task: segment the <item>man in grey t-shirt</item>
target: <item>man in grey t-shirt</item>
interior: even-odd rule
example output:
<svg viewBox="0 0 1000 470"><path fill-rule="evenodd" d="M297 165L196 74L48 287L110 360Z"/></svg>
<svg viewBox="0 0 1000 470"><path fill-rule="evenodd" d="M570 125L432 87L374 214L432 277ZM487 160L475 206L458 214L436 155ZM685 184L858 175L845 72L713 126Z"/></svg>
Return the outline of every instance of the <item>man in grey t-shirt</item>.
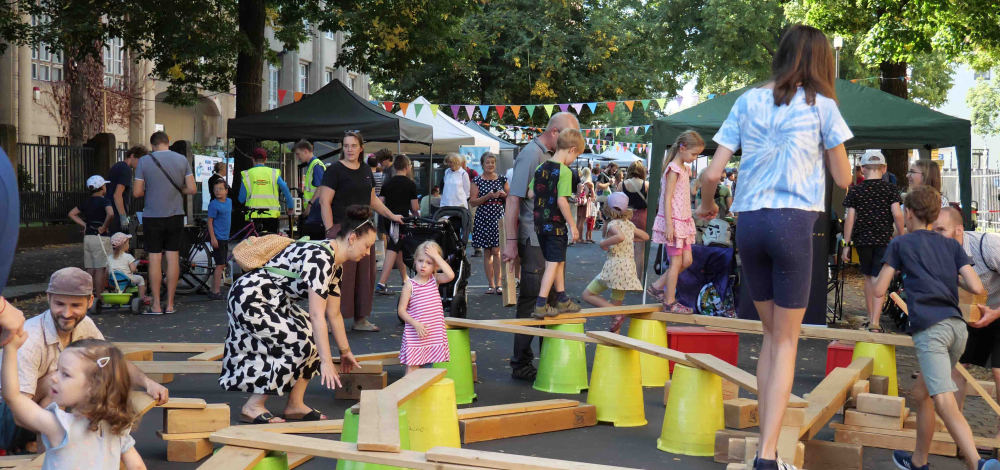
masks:
<svg viewBox="0 0 1000 470"><path fill-rule="evenodd" d="M184 221L184 195L194 195L197 191L190 164L184 156L169 150L169 138L165 132L156 132L149 138L153 151L140 159L135 171L135 179L133 185L133 197L146 197L143 212L143 234L146 239L146 249L149 254L149 283L153 302L148 314L158 315L164 313L160 304L160 285L162 277L163 252L167 257L167 292L166 313L173 313L175 293L179 276L179 251L183 235Z"/></svg>
<svg viewBox="0 0 1000 470"><path fill-rule="evenodd" d="M516 308L516 318L530 318L537 300L545 263L534 229L533 201L527 198L528 186L538 166L548 160L554 151L559 133L566 128L579 129L579 122L575 116L566 111L552 115L544 132L524 147L515 160L512 179L509 183L510 191L506 203L504 220L506 236L502 257L505 262L521 257L521 280ZM515 335L513 356L510 362L514 379L533 380L537 371L533 364L532 335ZM550 296L551 303L555 296Z"/></svg>

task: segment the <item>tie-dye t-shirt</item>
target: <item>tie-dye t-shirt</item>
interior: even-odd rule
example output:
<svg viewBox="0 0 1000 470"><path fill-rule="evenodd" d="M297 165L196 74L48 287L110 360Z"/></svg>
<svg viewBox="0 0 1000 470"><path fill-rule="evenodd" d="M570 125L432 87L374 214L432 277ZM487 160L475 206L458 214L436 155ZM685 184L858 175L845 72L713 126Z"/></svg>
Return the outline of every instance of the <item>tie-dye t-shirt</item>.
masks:
<svg viewBox="0 0 1000 470"><path fill-rule="evenodd" d="M717 143L735 152L742 147L743 152L739 170L739 189L730 210L734 212L752 211L764 208L788 208L824 212L825 177L824 168L824 152L854 137L840 113L835 101L818 94L812 107L806 103L804 90L800 87L789 105L774 106L773 90L761 88L748 91L738 98L726 120L713 139Z"/></svg>
<svg viewBox="0 0 1000 470"><path fill-rule="evenodd" d="M558 205L558 199L572 197L572 171L564 164L550 160L538 166L532 179L529 183L529 188L533 189L535 202L533 211L535 232L539 234L561 236L567 233L566 221Z"/></svg>

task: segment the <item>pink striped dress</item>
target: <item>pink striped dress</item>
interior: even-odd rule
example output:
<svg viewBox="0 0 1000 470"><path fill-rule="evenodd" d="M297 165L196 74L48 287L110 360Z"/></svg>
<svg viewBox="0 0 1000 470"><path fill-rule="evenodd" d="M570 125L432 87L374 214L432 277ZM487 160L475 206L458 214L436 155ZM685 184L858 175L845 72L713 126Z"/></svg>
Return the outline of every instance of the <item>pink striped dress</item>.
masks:
<svg viewBox="0 0 1000 470"><path fill-rule="evenodd" d="M435 279L433 275L425 284L419 284L413 277L409 280L412 290L406 312L415 320L423 324L428 333L426 337L420 338L414 328L409 324L405 324L400 356L400 363L408 365L422 365L430 363L448 362L450 358L448 343L446 334L442 302Z"/></svg>

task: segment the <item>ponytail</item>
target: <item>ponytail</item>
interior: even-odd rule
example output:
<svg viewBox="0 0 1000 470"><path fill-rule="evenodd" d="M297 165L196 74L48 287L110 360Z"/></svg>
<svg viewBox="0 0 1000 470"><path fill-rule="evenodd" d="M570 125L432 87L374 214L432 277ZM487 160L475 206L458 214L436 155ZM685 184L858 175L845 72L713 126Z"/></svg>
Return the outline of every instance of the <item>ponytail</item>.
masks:
<svg viewBox="0 0 1000 470"><path fill-rule="evenodd" d="M679 152L681 147L691 148L705 145L705 142L698 132L691 130L687 130L678 135L674 143L669 149L663 163L663 172L666 173L667 167L673 160Z"/></svg>

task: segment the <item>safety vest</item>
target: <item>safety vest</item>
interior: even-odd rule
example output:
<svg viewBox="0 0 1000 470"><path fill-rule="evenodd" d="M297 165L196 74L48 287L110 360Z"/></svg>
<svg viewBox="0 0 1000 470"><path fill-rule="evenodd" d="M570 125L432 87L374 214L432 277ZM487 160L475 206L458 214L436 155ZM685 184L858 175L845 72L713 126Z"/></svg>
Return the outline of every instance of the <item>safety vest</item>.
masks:
<svg viewBox="0 0 1000 470"><path fill-rule="evenodd" d="M318 187L312 185L313 179L313 171L316 166L321 166L325 171L326 165L315 156L311 161L306 172L305 179L303 187L304 203L308 203L312 200L317 188Z"/></svg>
<svg viewBox="0 0 1000 470"><path fill-rule="evenodd" d="M246 218L278 218L280 214L280 206L278 195L277 179L280 175L280 170L274 169L264 166L258 166L242 172L242 179L247 195L245 206L249 209L269 209L265 214L247 212Z"/></svg>

